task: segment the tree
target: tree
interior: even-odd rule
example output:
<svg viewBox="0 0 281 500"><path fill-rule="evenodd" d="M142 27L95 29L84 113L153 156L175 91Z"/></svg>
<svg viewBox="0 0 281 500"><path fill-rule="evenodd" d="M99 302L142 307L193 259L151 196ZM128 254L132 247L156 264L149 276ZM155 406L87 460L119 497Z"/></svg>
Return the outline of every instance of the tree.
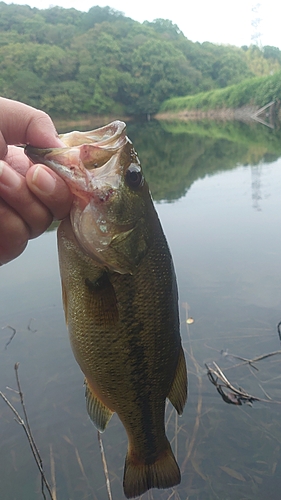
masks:
<svg viewBox="0 0 281 500"><path fill-rule="evenodd" d="M270 46L269 47L268 45L263 47L263 55L265 59L270 59L278 61L280 64L281 62L281 52L279 48L278 47Z"/></svg>
<svg viewBox="0 0 281 500"><path fill-rule="evenodd" d="M184 36L183 34L177 25L173 23L169 20L160 18L158 18L151 22L145 21L144 24L150 27L157 33L162 35L164 39L171 40L177 40L179 36L179 35Z"/></svg>
<svg viewBox="0 0 281 500"><path fill-rule="evenodd" d="M253 73L249 70L246 59L245 57L241 57L241 54L235 50L233 50L226 53L213 64L212 75L213 79L217 81L218 85L221 87L238 83L243 79L253 76Z"/></svg>
<svg viewBox="0 0 281 500"><path fill-rule="evenodd" d="M155 113L159 108L161 102L169 96L187 94L195 85L196 73L178 49L174 48L170 42L155 40L149 40L133 51L131 60L132 64L130 87L123 89L126 100L127 108L128 112L140 114Z"/></svg>

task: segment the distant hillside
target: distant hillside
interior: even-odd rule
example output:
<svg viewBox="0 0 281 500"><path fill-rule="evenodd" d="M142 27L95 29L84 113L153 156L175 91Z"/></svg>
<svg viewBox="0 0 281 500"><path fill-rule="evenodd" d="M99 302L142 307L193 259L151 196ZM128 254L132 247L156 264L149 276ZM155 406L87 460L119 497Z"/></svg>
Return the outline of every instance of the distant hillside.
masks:
<svg viewBox="0 0 281 500"><path fill-rule="evenodd" d="M171 97L192 95L225 87L256 76L267 75L281 69L281 51L275 47L265 47L261 50L255 46L239 48L208 43L193 43L185 37L178 27L168 20L158 19L153 22L139 23L108 7L92 7L87 13L72 9L55 7L44 10L0 2L0 94L9 98L17 99L43 109L54 116L64 116L73 117L85 114L153 114L157 112L162 102Z"/></svg>

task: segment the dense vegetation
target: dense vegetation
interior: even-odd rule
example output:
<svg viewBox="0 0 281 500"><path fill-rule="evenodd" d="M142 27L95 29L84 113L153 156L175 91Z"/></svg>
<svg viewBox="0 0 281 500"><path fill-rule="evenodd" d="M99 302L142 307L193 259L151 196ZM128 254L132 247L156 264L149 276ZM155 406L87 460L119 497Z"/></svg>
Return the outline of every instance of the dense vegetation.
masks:
<svg viewBox="0 0 281 500"><path fill-rule="evenodd" d="M193 96L175 97L167 100L161 105L160 112L177 112L185 110L211 110L225 108L238 108L249 105L261 107L272 101L281 101L281 71L279 71L271 76L255 77L237 84L229 86L223 89L218 89L206 92L202 92Z"/></svg>
<svg viewBox="0 0 281 500"><path fill-rule="evenodd" d="M106 113L117 114L152 114L158 111L160 105L165 99L175 96L184 96L217 89L240 82L247 78L271 73L281 69L281 51L274 47L241 47L216 45L206 42L202 44L189 41L174 24L167 20L159 19L141 24L108 7L92 7L87 13L76 10L55 7L44 10L0 2L0 95L16 99L44 109L54 116L75 116L83 114Z"/></svg>

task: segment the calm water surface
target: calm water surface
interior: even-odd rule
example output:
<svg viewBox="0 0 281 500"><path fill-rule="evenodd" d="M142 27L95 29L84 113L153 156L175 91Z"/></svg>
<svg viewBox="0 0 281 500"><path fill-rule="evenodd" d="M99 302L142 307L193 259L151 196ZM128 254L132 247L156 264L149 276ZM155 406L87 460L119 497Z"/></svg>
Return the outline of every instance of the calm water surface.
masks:
<svg viewBox="0 0 281 500"><path fill-rule="evenodd" d="M241 365L233 355L251 358L280 349L276 326L281 319L281 158L265 149L221 139L183 134L177 135L150 124L147 133L155 156L149 156L137 126L128 127L142 161L157 204L157 209L175 261L180 295L181 332L189 369L189 399L182 418L177 419L171 407L167 407L168 433L182 470L182 484L174 491L154 490L141 498L146 499L250 500L279 499L281 486L281 405L259 402L249 405L238 406L226 404L207 378L205 364L215 361L233 384L260 398L281 401L281 358L277 355L256 363L257 371L247 365ZM6 387L16 389L14 365L17 361L31 427L44 462L46 474L55 485L57 500L107 499L107 495L96 432L85 411L83 376L74 359L70 348L62 311L55 231L50 231L31 243L23 255L0 270L0 388L21 413L18 395ZM36 500L42 498L38 473L22 428L16 423L9 408L0 399L0 500ZM122 477L127 443L124 430L115 414L103 437L114 500L123 500ZM187 314L195 320L190 326L186 322ZM17 331L8 345L12 332L8 325Z"/></svg>

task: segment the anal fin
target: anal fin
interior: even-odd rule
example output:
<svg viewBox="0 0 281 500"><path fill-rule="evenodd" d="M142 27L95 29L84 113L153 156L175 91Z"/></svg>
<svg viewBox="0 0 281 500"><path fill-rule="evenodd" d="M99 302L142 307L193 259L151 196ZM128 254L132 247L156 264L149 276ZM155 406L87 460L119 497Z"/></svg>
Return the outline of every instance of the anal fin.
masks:
<svg viewBox="0 0 281 500"><path fill-rule="evenodd" d="M170 401L180 416L183 412L183 411L187 398L187 385L188 387L187 374L186 363L184 353L181 345L180 352L176 371L172 386L168 395Z"/></svg>
<svg viewBox="0 0 281 500"><path fill-rule="evenodd" d="M92 391L86 379L85 378L85 382L86 390L85 388L86 406L87 410L90 417L96 427L100 432L104 431L109 421L113 414L113 412L106 406L102 403Z"/></svg>

